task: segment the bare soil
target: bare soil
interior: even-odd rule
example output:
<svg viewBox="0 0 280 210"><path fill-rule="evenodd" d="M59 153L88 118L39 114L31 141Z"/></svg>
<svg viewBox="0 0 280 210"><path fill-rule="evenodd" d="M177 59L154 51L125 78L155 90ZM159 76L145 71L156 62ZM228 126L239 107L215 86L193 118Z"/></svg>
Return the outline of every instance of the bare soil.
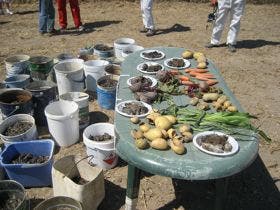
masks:
<svg viewBox="0 0 280 210"><path fill-rule="evenodd" d="M256 5L248 4L241 25L237 52L233 54L228 51L225 46L213 49L205 49L204 46L209 40L211 32L211 24L206 31L206 21L208 13L212 10L207 4L199 4L173 1L167 2L154 2L154 16L157 29L157 35L149 38L138 32L142 25L139 2L116 1L112 2L101 1L84 3L80 4L83 23L90 30L79 35L73 29L66 34L51 37L38 35L38 4L13 5L14 16L0 16L0 48L1 75L4 79L4 59L14 54L43 55L54 57L62 53L78 54L80 48L90 45L99 43L112 44L115 39L122 37L130 37L136 40L138 44L145 47L164 46L184 47L193 50L203 52L216 64L228 85L242 105L244 109L259 118L254 124L264 130L273 140L271 144L260 142L259 157L252 165L241 173L231 177L228 186L228 195L225 209L274 209L279 209L280 203L279 191L280 187L280 116L279 112L280 98L280 61L279 57L280 51L280 5ZM215 186L213 181L195 182L188 182L144 173L141 181L137 209L213 209L215 201ZM124 209L126 184L127 164L120 160L118 166L105 172L106 196L99 209ZM32 208L41 201L52 196L52 187L26 189ZM95 99L90 106L91 122L108 121L113 122L113 111L100 110ZM67 148L62 149L55 155L56 159L71 154L78 154L85 155L85 148L82 142ZM68 16L69 28L74 27L70 12ZM49 136L42 128L41 133L45 138ZM223 42L225 41L225 32Z"/></svg>

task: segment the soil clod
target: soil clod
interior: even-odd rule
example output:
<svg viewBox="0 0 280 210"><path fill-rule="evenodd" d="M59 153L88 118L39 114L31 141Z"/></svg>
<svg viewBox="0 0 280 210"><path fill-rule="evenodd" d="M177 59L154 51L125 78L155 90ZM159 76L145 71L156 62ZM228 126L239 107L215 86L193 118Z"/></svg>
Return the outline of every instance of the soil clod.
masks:
<svg viewBox="0 0 280 210"><path fill-rule="evenodd" d="M90 135L89 138L90 140L102 142L100 141L108 141L113 139L113 136L112 136L107 133L102 134L104 135L98 135L94 136Z"/></svg>
<svg viewBox="0 0 280 210"><path fill-rule="evenodd" d="M13 124L8 127L7 128L3 133L3 135L8 136L14 136L19 135L23 133L24 133L31 128L33 124L31 122L25 121L17 121L17 122Z"/></svg>
<svg viewBox="0 0 280 210"><path fill-rule="evenodd" d="M48 161L49 157L50 156L36 156L30 153L21 153L23 154L19 154L14 157L11 162L13 164L41 164Z"/></svg>

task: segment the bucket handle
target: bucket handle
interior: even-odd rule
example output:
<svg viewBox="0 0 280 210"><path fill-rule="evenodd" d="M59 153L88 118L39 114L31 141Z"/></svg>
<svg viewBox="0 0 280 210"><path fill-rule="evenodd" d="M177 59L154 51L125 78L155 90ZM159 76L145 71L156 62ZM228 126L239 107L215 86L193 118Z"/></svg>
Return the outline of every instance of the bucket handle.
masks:
<svg viewBox="0 0 280 210"><path fill-rule="evenodd" d="M69 176L69 175L77 164L81 162L81 161L90 157L89 163L94 157L93 155L89 155L85 157L76 162L67 174L62 177L64 178Z"/></svg>
<svg viewBox="0 0 280 210"><path fill-rule="evenodd" d="M19 110L19 106L15 106L15 109L12 111L7 115L5 116L8 117L9 117L18 110Z"/></svg>
<svg viewBox="0 0 280 210"><path fill-rule="evenodd" d="M83 75L82 79L80 80L75 80L70 77L68 77L68 74L64 74L65 77L72 81L76 83L84 83L85 79L86 78L84 74Z"/></svg>

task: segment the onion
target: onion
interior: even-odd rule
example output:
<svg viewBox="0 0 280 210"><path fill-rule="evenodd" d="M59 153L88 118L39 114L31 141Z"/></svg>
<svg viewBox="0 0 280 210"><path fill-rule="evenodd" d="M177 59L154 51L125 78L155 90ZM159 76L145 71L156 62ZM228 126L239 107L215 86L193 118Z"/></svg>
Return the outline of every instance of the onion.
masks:
<svg viewBox="0 0 280 210"><path fill-rule="evenodd" d="M201 81L200 83L199 81L199 90L202 92L208 92L209 90L209 86L205 81Z"/></svg>

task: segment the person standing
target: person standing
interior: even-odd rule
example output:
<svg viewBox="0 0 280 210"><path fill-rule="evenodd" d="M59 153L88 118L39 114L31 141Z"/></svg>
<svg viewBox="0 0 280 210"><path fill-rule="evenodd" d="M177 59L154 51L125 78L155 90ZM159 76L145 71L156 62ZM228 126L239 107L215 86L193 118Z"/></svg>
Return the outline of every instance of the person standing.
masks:
<svg viewBox="0 0 280 210"><path fill-rule="evenodd" d="M139 31L142 33L146 33L146 36L151 36L155 35L155 27L152 13L153 1L154 0L141 0L141 9L143 22L144 28L141 30Z"/></svg>
<svg viewBox="0 0 280 210"><path fill-rule="evenodd" d="M218 10L216 20L215 20L211 38L211 42L204 47L210 48L217 47L218 47L225 24L226 20L228 16L230 17L230 21L229 30L227 36L227 41L226 43L230 52L236 52L236 46L237 38L240 28L240 23L245 7L245 0L218 0Z"/></svg>
<svg viewBox="0 0 280 210"><path fill-rule="evenodd" d="M73 19L74 20L74 24L77 30L80 32L84 31L84 27L82 24L80 14L80 10L78 0L69 0L69 2ZM64 31L67 29L67 17L66 4L66 0L57 0L58 11L59 19L60 30L63 32Z"/></svg>
<svg viewBox="0 0 280 210"><path fill-rule="evenodd" d="M39 0L39 33L42 35L46 33L47 33L50 35L54 35L58 33L58 31L54 29L55 21L55 10L53 4L53 0Z"/></svg>

